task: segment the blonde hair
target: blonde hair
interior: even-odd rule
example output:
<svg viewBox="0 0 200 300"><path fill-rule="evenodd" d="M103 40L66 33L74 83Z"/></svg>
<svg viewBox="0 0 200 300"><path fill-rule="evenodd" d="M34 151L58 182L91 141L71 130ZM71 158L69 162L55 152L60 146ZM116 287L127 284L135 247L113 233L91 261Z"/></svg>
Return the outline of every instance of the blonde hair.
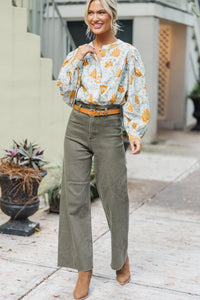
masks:
<svg viewBox="0 0 200 300"><path fill-rule="evenodd" d="M111 19L111 28L114 35L116 35L118 31L120 28L119 24L116 23L117 17L117 1L115 0L100 0L101 3L104 8L109 15L110 15ZM87 0L86 4L84 20L88 27L87 26L86 34L88 38L90 38L94 36L93 32L91 30L87 21L88 11L91 2L96 1L94 0Z"/></svg>

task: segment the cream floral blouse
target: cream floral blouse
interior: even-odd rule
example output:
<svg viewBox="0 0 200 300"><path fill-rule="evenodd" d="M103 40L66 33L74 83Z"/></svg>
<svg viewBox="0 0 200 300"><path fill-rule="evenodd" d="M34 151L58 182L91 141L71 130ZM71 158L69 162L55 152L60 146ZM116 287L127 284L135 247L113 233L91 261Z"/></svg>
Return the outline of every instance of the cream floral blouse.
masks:
<svg viewBox="0 0 200 300"><path fill-rule="evenodd" d="M133 45L126 43L119 39L116 42L103 46L101 52L101 59L99 63L96 54L88 53L83 60L76 59L76 55L77 49L68 54L59 73L57 84L64 101L71 106L72 106L76 98L85 103L92 103L102 105L111 103L114 104L119 104L123 106L124 125L130 139L138 138L141 140L146 132L149 119L149 105L145 80L145 69L140 55L138 51ZM93 46L93 41L88 44Z"/></svg>

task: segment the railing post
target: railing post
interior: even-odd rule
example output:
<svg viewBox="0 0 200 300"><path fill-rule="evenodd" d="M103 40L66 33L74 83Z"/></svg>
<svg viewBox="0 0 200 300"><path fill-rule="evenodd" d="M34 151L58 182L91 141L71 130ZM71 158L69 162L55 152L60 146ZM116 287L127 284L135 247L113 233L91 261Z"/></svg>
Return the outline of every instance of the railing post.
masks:
<svg viewBox="0 0 200 300"><path fill-rule="evenodd" d="M38 20L38 0L32 0L32 32L36 34L39 34L38 23L39 23Z"/></svg>
<svg viewBox="0 0 200 300"><path fill-rule="evenodd" d="M56 1L54 0L8 0L12 1L13 5L20 7L24 5L27 9L27 23L28 31L41 36L41 55L45 57L52 58L53 60L54 72L53 70L54 77L57 77L57 66L61 65L66 56L66 54L76 48L75 44L66 23L61 14ZM57 50L57 45L59 46ZM3 1L9 1L5 0Z"/></svg>

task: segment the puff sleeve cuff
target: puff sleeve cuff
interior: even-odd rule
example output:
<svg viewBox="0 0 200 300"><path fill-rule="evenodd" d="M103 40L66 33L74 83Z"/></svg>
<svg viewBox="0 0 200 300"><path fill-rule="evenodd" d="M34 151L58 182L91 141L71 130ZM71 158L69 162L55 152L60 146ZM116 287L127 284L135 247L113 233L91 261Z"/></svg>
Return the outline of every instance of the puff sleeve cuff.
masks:
<svg viewBox="0 0 200 300"><path fill-rule="evenodd" d="M124 124L126 130L129 136L129 140L137 138L141 141L147 129L149 120L149 103L147 93L145 77L145 72L144 65L141 58L139 51L134 47L132 47L128 60L129 74L129 80L128 89L126 95L126 102L123 106L123 110Z"/></svg>

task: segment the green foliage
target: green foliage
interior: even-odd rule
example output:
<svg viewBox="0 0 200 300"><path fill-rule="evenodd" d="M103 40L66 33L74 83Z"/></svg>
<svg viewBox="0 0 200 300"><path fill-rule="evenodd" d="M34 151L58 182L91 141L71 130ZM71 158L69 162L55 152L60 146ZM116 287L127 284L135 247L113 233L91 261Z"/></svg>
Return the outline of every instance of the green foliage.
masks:
<svg viewBox="0 0 200 300"><path fill-rule="evenodd" d="M40 185L39 190L39 195L41 195L46 203L46 196L47 194L49 205L53 197L55 199L56 197L60 198L61 194L61 187L62 173L62 169L61 165L57 165L55 166L47 167L48 173L46 177L45 177Z"/></svg>
<svg viewBox="0 0 200 300"><path fill-rule="evenodd" d="M188 97L191 98L196 98L200 99L200 82L197 82L194 87L192 91L189 93Z"/></svg>
<svg viewBox="0 0 200 300"><path fill-rule="evenodd" d="M45 177L40 185L39 190L39 195L42 196L46 204L47 204L46 199L46 195L47 197L49 206L51 203L51 199L60 198L61 194L61 190L62 172L62 167L59 163L58 165L49 167L46 167L46 168L48 172L47 176ZM92 164L90 178L90 192L91 200L95 199L95 198L99 197L96 185L95 173L94 166L94 157L92 160Z"/></svg>
<svg viewBox="0 0 200 300"><path fill-rule="evenodd" d="M47 162L43 160L43 156L44 150L40 150L37 144L34 144L30 142L29 145L27 139L26 139L20 143L18 143L15 141L13 141L13 145L12 146L9 150L5 150L6 154L5 159L10 162L20 166L26 167L30 167L36 170L40 170Z"/></svg>

